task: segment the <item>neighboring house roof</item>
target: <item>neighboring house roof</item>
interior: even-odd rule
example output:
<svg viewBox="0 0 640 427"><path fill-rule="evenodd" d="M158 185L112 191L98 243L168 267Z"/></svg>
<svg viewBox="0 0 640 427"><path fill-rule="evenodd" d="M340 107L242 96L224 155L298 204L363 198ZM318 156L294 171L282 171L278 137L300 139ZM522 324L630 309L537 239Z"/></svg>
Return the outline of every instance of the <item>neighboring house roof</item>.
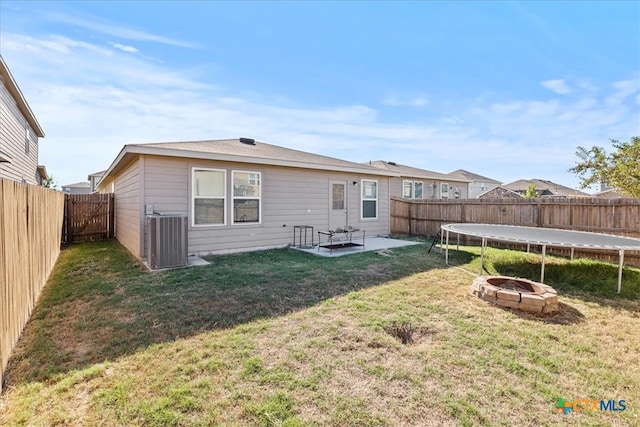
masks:
<svg viewBox="0 0 640 427"><path fill-rule="evenodd" d="M109 175L116 173L126 165L129 159L141 154L224 161L291 167L299 168L356 173L385 176L398 176L396 173L357 163L264 143L247 138L234 139L138 144L125 145L103 176L97 188L107 184Z"/></svg>
<svg viewBox="0 0 640 427"><path fill-rule="evenodd" d="M89 189L89 182L79 182L77 183L60 186L63 188L84 188Z"/></svg>
<svg viewBox="0 0 640 427"><path fill-rule="evenodd" d="M101 177L105 174L106 170L102 170L104 171L95 172L88 175L87 179L90 180L91 180L91 177Z"/></svg>
<svg viewBox="0 0 640 427"><path fill-rule="evenodd" d="M420 178L443 181L472 182L467 179L461 178L455 178L448 175L432 171L399 164L381 160L367 162L367 164L387 171L395 173L402 177Z"/></svg>
<svg viewBox="0 0 640 427"><path fill-rule="evenodd" d="M613 188L608 188L608 189L594 194L593 197L600 198L630 198L631 196L625 194L618 191L617 189Z"/></svg>
<svg viewBox="0 0 640 427"><path fill-rule="evenodd" d="M38 137L44 137L44 132L38 122L21 91L15 81L1 55L0 56L0 75L8 91L15 100L18 108Z"/></svg>
<svg viewBox="0 0 640 427"><path fill-rule="evenodd" d="M521 179L505 185L503 186L519 193L525 193L530 184L536 185L535 186L538 196L573 197L591 197L590 194L561 185L548 180L534 179L527 180L525 179Z"/></svg>
<svg viewBox="0 0 640 427"><path fill-rule="evenodd" d="M501 184L501 182L469 171L462 169L458 169L447 174L445 174L454 178L462 180L475 181L479 181L491 183Z"/></svg>
<svg viewBox="0 0 640 427"><path fill-rule="evenodd" d="M490 199L501 198L516 198L520 199L523 198L522 194L505 187L501 185L499 185L482 193L478 195L478 198L487 199L492 198Z"/></svg>
<svg viewBox="0 0 640 427"><path fill-rule="evenodd" d="M41 180L45 180L49 178L46 168L44 165L38 165L37 168L37 172L40 177Z"/></svg>

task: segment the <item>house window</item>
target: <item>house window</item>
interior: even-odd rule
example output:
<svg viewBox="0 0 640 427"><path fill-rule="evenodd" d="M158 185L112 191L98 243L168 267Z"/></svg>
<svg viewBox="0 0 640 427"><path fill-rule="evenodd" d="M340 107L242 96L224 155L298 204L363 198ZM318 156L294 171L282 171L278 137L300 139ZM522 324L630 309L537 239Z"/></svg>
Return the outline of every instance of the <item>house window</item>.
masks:
<svg viewBox="0 0 640 427"><path fill-rule="evenodd" d="M377 181L371 180L362 180L362 219L373 218L371 219L377 218Z"/></svg>
<svg viewBox="0 0 640 427"><path fill-rule="evenodd" d="M446 183L442 183L441 186L441 198L444 199L448 199L448 193L449 185Z"/></svg>
<svg viewBox="0 0 640 427"><path fill-rule="evenodd" d="M261 187L261 172L232 171L233 183L233 223L260 223Z"/></svg>
<svg viewBox="0 0 640 427"><path fill-rule="evenodd" d="M403 182L403 198L413 198L413 181L405 180Z"/></svg>
<svg viewBox="0 0 640 427"><path fill-rule="evenodd" d="M417 181L403 180L403 197L413 199L423 199L423 182Z"/></svg>
<svg viewBox="0 0 640 427"><path fill-rule="evenodd" d="M226 224L225 206L226 194L226 171L213 169L195 169L194 167L192 180L193 190L193 225L222 225Z"/></svg>
<svg viewBox="0 0 640 427"><path fill-rule="evenodd" d="M417 199L422 199L423 197L423 182L419 181L415 181L417 182L414 182L414 198Z"/></svg>

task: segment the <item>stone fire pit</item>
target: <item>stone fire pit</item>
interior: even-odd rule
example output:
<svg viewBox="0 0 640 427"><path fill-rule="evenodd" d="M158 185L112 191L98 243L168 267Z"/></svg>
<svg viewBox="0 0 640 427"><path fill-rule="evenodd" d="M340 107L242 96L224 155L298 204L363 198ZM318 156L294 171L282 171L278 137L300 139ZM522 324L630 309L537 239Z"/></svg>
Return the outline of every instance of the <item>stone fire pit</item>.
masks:
<svg viewBox="0 0 640 427"><path fill-rule="evenodd" d="M556 290L547 285L525 279L505 276L479 276L473 282L471 286L471 292L480 298L500 306L518 309L527 312L535 314L551 314L558 311L558 303Z"/></svg>

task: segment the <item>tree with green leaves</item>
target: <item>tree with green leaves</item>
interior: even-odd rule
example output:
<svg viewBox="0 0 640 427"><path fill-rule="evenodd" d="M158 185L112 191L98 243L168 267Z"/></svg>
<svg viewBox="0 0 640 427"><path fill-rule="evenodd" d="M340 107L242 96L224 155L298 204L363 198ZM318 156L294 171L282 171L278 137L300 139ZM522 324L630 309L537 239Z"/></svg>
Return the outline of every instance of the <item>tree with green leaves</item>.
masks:
<svg viewBox="0 0 640 427"><path fill-rule="evenodd" d="M533 199L537 197L537 192L536 185L532 183L530 184L529 184L523 196L526 199Z"/></svg>
<svg viewBox="0 0 640 427"><path fill-rule="evenodd" d="M631 197L640 197L640 137L632 137L630 142L621 142L617 140L611 140L614 151L607 153L604 148L597 146L587 149L581 146L577 148L576 154L580 161L577 165L568 170L580 177L580 184L582 188L598 183L604 183Z"/></svg>

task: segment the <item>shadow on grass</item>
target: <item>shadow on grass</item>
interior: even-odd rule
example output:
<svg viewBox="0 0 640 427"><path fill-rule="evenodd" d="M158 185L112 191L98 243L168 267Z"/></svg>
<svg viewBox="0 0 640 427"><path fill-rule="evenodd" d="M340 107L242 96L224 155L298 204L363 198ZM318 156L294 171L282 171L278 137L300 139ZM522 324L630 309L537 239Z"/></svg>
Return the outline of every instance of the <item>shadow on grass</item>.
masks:
<svg viewBox="0 0 640 427"><path fill-rule="evenodd" d="M559 307L558 312L550 315L535 315L519 310L495 305L496 308L504 311L508 311L513 314L524 319L548 324L561 325L572 325L579 324L585 321L585 317L581 312L570 305L565 303L559 302Z"/></svg>
<svg viewBox="0 0 640 427"><path fill-rule="evenodd" d="M131 354L150 345L169 342L210 331L231 328L254 320L279 316L315 305L331 298L431 269L445 267L441 254L427 254L428 245L420 245L394 249L389 257L370 252L335 258L317 257L294 250L284 249L211 257L211 265L152 273L145 271L118 242L108 241L73 245L62 251L55 269L10 360L7 372L8 385L29 381L45 381L61 373ZM468 257L462 253L456 260L463 263Z"/></svg>
<svg viewBox="0 0 640 427"><path fill-rule="evenodd" d="M633 268L623 268L623 278L620 295L617 293L618 273L618 266L608 263L583 259L573 261L565 260L560 263L546 263L545 268L545 283L555 288L561 296L566 295L586 301L621 309L638 312L639 308L638 301L640 297L640 270ZM524 277L539 282L541 265L524 262L494 262L493 266L499 273L504 275Z"/></svg>

